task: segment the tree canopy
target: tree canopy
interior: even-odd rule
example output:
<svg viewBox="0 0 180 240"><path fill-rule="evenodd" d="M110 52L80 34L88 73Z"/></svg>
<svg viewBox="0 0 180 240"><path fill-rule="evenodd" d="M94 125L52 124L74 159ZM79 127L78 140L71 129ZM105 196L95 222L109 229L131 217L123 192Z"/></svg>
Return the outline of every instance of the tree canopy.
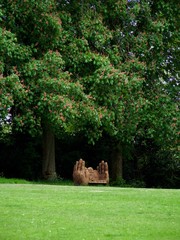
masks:
<svg viewBox="0 0 180 240"><path fill-rule="evenodd" d="M86 136L93 143L105 133L109 135L114 145L133 145L137 139L154 139L157 144L170 151L179 145L179 104L179 64L179 32L178 17L179 4L177 0L169 1L126 0L120 1L116 0L106 1L71 1L51 0L47 1L35 0L18 1L10 0L0 0L0 102L1 120L5 118L11 108L13 131L27 131L33 136L40 135L47 128L60 139L63 135L74 135L80 133Z"/></svg>

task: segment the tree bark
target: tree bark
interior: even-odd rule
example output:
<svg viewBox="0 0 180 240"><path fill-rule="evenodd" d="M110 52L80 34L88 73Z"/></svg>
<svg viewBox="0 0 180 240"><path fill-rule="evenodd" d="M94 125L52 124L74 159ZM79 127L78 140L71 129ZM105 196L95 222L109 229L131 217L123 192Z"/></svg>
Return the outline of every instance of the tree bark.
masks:
<svg viewBox="0 0 180 240"><path fill-rule="evenodd" d="M46 126L43 130L43 153L42 170L43 178L47 180L53 180L57 178L56 172L55 159L55 137L53 133L50 128Z"/></svg>
<svg viewBox="0 0 180 240"><path fill-rule="evenodd" d="M111 163L111 177L113 181L115 181L119 178L123 178L123 162L122 151L122 147L120 143L119 143L115 145L112 150Z"/></svg>

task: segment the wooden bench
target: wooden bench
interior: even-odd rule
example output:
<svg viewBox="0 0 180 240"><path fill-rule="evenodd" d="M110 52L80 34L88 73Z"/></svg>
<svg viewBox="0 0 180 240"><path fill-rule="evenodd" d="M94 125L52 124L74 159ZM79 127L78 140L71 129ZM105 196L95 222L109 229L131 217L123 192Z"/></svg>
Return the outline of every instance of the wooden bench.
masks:
<svg viewBox="0 0 180 240"><path fill-rule="evenodd" d="M77 185L84 185L101 184L105 185L109 184L109 177L108 164L102 160L99 164L95 170L91 167L87 168L85 166L85 161L81 159L75 163L73 173L73 180L76 186Z"/></svg>

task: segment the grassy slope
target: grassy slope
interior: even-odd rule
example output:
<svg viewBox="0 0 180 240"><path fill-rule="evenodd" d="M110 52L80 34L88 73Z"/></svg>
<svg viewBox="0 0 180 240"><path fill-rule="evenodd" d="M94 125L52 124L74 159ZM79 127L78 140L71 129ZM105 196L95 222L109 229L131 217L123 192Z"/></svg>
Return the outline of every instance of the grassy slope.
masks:
<svg viewBox="0 0 180 240"><path fill-rule="evenodd" d="M50 239L57 240L61 239L66 240L104 240L108 239L127 240L180 240L180 190L127 189L106 187L85 187L67 186L19 184L0 184L0 240L24 240L28 239L37 240L48 240Z"/></svg>

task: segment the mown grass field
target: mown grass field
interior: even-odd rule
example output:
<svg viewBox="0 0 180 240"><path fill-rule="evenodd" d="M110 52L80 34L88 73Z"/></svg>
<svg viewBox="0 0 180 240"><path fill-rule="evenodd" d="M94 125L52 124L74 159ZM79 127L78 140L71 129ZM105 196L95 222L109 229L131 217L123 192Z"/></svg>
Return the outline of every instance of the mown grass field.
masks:
<svg viewBox="0 0 180 240"><path fill-rule="evenodd" d="M9 184L5 183L0 185L0 240L51 240L57 240L61 239L66 240L106 240L110 239L123 240L180 240L180 190L145 189L125 188L117 188L101 186L89 186L85 187L71 186L45 185L35 184Z"/></svg>

